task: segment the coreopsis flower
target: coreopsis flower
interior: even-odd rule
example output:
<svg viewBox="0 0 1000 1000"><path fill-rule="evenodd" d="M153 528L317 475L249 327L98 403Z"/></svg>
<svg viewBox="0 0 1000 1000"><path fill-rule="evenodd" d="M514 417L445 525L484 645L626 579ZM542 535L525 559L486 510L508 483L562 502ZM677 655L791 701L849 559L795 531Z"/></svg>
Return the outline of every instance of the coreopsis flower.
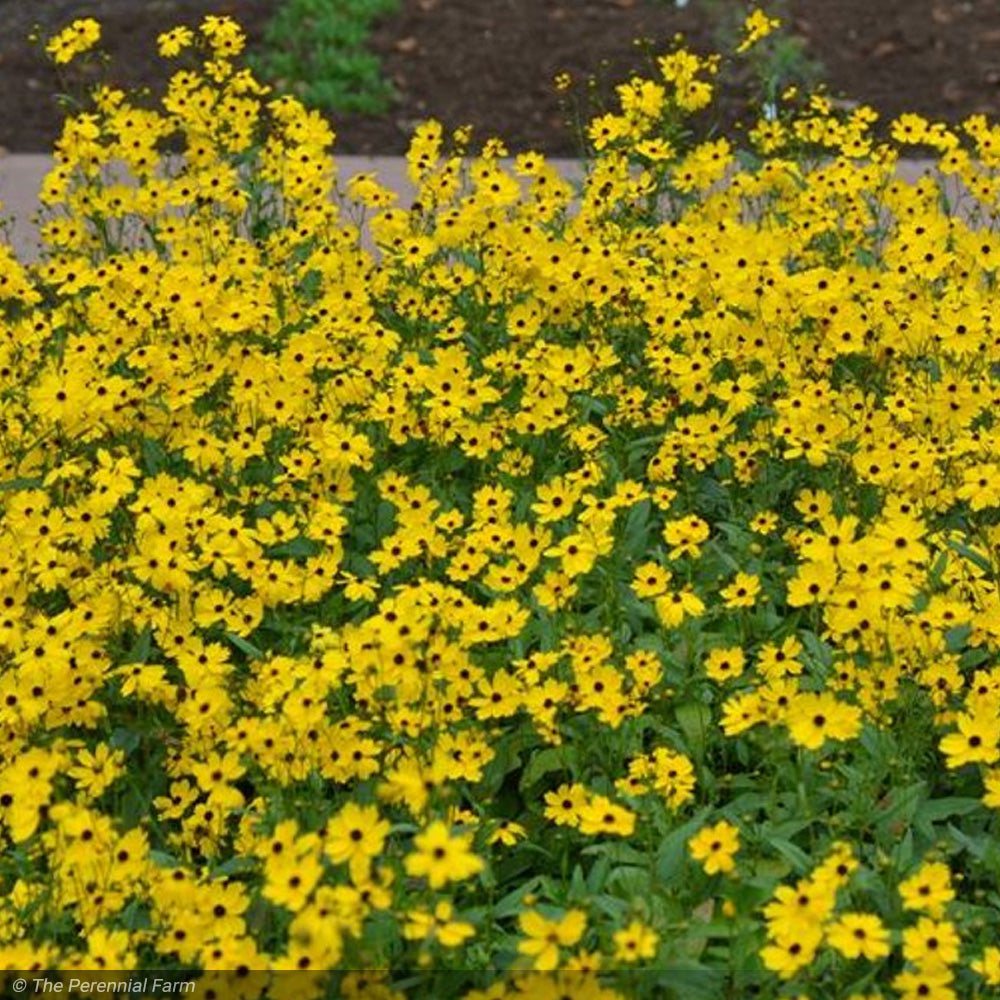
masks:
<svg viewBox="0 0 1000 1000"><path fill-rule="evenodd" d="M686 617L699 617L705 610L705 602L689 587L685 587L678 591L671 591L655 599L654 605L658 618L663 625L671 628L681 624Z"/></svg>
<svg viewBox="0 0 1000 1000"><path fill-rule="evenodd" d="M122 750L112 750L106 743L100 743L93 752L83 749L77 752L74 766L68 769L69 776L73 777L82 793L89 798L95 798L101 794L125 772L124 762L125 756Z"/></svg>
<svg viewBox="0 0 1000 1000"><path fill-rule="evenodd" d="M929 969L906 970L900 973L891 980L891 985L900 1000L958 1000L958 994L952 987L954 972L946 967L928 968Z"/></svg>
<svg viewBox="0 0 1000 1000"><path fill-rule="evenodd" d="M782 979L789 979L812 963L823 941L823 929L816 923L802 923L789 933L770 935L769 943L760 950L760 957L765 967L774 972Z"/></svg>
<svg viewBox="0 0 1000 1000"><path fill-rule="evenodd" d="M984 980L988 986L1000 986L1000 947L989 946L983 950L982 956L971 963L970 968Z"/></svg>
<svg viewBox="0 0 1000 1000"><path fill-rule="evenodd" d="M777 528L779 521L779 517L775 512L767 510L768 511L761 511L750 520L749 527L757 534L765 536L772 534Z"/></svg>
<svg viewBox="0 0 1000 1000"><path fill-rule="evenodd" d="M733 871L736 867L735 856L740 846L739 829L723 820L711 826L705 827L688 840L688 848L692 858L700 863L707 874L726 873Z"/></svg>
<svg viewBox="0 0 1000 1000"><path fill-rule="evenodd" d="M601 834L629 837L635 829L636 816L632 811L613 802L605 796L597 795L592 798L580 809L578 827L582 833L589 835Z"/></svg>
<svg viewBox="0 0 1000 1000"><path fill-rule="evenodd" d="M450 900L442 900L437 903L433 911L420 908L408 912L403 929L403 936L409 940L417 940L425 942L436 941L446 948L456 947L475 935L475 927L468 922L454 919L454 907Z"/></svg>
<svg viewBox="0 0 1000 1000"><path fill-rule="evenodd" d="M588 801L588 795L585 787L578 784L571 785L563 784L556 789L545 794L544 799L546 806L544 815L558 825L575 827L579 825L581 814Z"/></svg>
<svg viewBox="0 0 1000 1000"><path fill-rule="evenodd" d="M824 922L832 911L836 902L836 888L829 885L818 884L812 879L805 878L797 881L794 886L781 885L776 888L770 901L765 905L763 910L767 923L769 935L778 937L791 936L804 921L818 926Z"/></svg>
<svg viewBox="0 0 1000 1000"><path fill-rule="evenodd" d="M472 834L453 834L442 821L434 821L423 831L415 836L414 843L416 850L406 856L404 866L407 874L417 877L426 877L431 888L438 889L451 881L463 881L481 872L485 864L471 849Z"/></svg>
<svg viewBox="0 0 1000 1000"><path fill-rule="evenodd" d="M904 908L909 910L924 911L937 920L943 914L945 906L954 899L956 894L951 882L951 871L946 863L938 861L925 861L915 873L899 883L898 889Z"/></svg>
<svg viewBox="0 0 1000 1000"><path fill-rule="evenodd" d="M74 21L47 42L46 51L56 64L65 64L92 48L100 39L101 30L99 22L92 18L83 18Z"/></svg>
<svg viewBox="0 0 1000 1000"><path fill-rule="evenodd" d="M827 600L833 591L837 580L837 568L835 563L827 562L808 562L799 566L796 576L789 580L786 601L790 607L800 607L813 603L822 603Z"/></svg>
<svg viewBox="0 0 1000 1000"><path fill-rule="evenodd" d="M382 851L390 829L390 822L380 817L377 806L349 802L327 823L324 850L327 857L336 864L348 863L352 880L357 883L368 875L371 863Z"/></svg>
<svg viewBox="0 0 1000 1000"><path fill-rule="evenodd" d="M730 584L719 592L728 608L751 607L756 603L757 597L761 590L760 579L756 575L739 572Z"/></svg>
<svg viewBox="0 0 1000 1000"><path fill-rule="evenodd" d="M559 947L570 947L578 942L586 930L587 919L585 911L577 909L568 910L560 919L547 919L536 910L529 910L520 914L518 924L526 939L518 942L518 952L533 959L532 968L541 971L550 971L559 967Z"/></svg>
<svg viewBox="0 0 1000 1000"><path fill-rule="evenodd" d="M672 574L655 562L646 562L636 567L631 586L635 594L640 598L657 597L665 593L671 580Z"/></svg>
<svg viewBox="0 0 1000 1000"><path fill-rule="evenodd" d="M935 920L922 915L915 925L904 929L902 933L904 959L923 969L952 965L958 961L961 939L953 923L946 920Z"/></svg>
<svg viewBox="0 0 1000 1000"><path fill-rule="evenodd" d="M1000 769L994 768L983 775L984 791L983 802L988 808L1000 810Z"/></svg>
<svg viewBox="0 0 1000 1000"><path fill-rule="evenodd" d="M633 963L645 959L650 959L655 956L659 937L655 931L640 921L632 921L627 927L614 933L615 957L618 961Z"/></svg>
<svg viewBox="0 0 1000 1000"><path fill-rule="evenodd" d="M710 532L709 524L695 515L691 515L687 517L667 522L663 530L663 538L671 547L669 554L670 559L676 559L684 555L688 555L695 559L699 556L702 544L709 538Z"/></svg>
<svg viewBox="0 0 1000 1000"><path fill-rule="evenodd" d="M969 763L981 763L992 764L1000 760L1000 719L994 714L976 714L964 712L959 714L956 720L958 732L951 733L942 738L939 744L949 769L954 769Z"/></svg>
<svg viewBox="0 0 1000 1000"><path fill-rule="evenodd" d="M802 692L794 696L789 704L785 720L793 743L808 749L818 749L829 739L842 741L856 737L860 731L862 718L861 709L841 701L834 695L828 693Z"/></svg>
<svg viewBox="0 0 1000 1000"><path fill-rule="evenodd" d="M157 46L160 56L168 59L176 56L194 42L194 32L183 25L157 35Z"/></svg>
<svg viewBox="0 0 1000 1000"><path fill-rule="evenodd" d="M527 833L523 826L511 820L502 820L487 838L487 843L491 845L497 843L507 846L512 846L526 837Z"/></svg>
<svg viewBox="0 0 1000 1000"><path fill-rule="evenodd" d="M890 953L889 931L877 915L870 913L851 912L843 914L826 928L826 940L829 945L849 959L863 958L873 960L885 957Z"/></svg>
<svg viewBox="0 0 1000 1000"><path fill-rule="evenodd" d="M780 27L782 22L779 18L772 18L756 7L746 18L744 22L744 36L735 51L740 54L746 51Z"/></svg>
<svg viewBox="0 0 1000 1000"><path fill-rule="evenodd" d="M705 659L704 664L705 672L708 677L719 684L740 676L743 672L745 664L745 656L741 647L727 647L725 648L711 650Z"/></svg>

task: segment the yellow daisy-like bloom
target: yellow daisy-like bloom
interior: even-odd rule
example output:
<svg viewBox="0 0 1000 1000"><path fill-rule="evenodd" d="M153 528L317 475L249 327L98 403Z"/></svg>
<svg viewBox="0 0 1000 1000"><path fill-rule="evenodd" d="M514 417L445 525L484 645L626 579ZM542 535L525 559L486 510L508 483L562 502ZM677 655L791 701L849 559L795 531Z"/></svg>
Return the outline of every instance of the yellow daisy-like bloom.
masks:
<svg viewBox="0 0 1000 1000"><path fill-rule="evenodd" d="M407 914L407 921L403 928L403 936L409 940L435 940L445 947L456 947L475 935L475 927L467 922L454 919L454 907L450 901L442 900L436 904L433 912L422 909L416 909Z"/></svg>
<svg viewBox="0 0 1000 1000"><path fill-rule="evenodd" d="M740 647L728 647L726 648L712 650L705 659L705 671L709 678L720 684L742 675L745 665L745 655Z"/></svg>
<svg viewBox="0 0 1000 1000"><path fill-rule="evenodd" d="M943 914L946 904L955 898L955 891L951 882L951 871L946 863L938 861L926 861L912 876L899 883L898 890L904 906L907 910L925 911L933 917L938 917Z"/></svg>
<svg viewBox="0 0 1000 1000"><path fill-rule="evenodd" d="M860 708L843 703L834 695L827 693L804 692L794 696L789 706L786 721L793 743L808 749L819 749L828 739L843 740L855 737L861 730L862 714Z"/></svg>
<svg viewBox="0 0 1000 1000"><path fill-rule="evenodd" d="M191 29L184 26L178 26L171 30L160 34L157 38L157 46L159 54L165 58L171 58L177 56L194 41L194 33Z"/></svg>
<svg viewBox="0 0 1000 1000"><path fill-rule="evenodd" d="M533 958L533 968L540 971L551 971L559 966L559 947L571 947L580 940L586 928L587 919L584 911L577 909L571 909L560 919L551 921L532 909L519 915L519 924L521 931L528 937L517 944L519 953Z"/></svg>
<svg viewBox="0 0 1000 1000"><path fill-rule="evenodd" d="M972 970L982 977L988 986L1000 986L1000 948L992 946L986 948L980 958L971 963Z"/></svg>
<svg viewBox="0 0 1000 1000"><path fill-rule="evenodd" d="M739 572L729 585L720 591L720 595L728 608L751 607L756 603L757 596L761 591L760 579L756 575Z"/></svg>
<svg viewBox="0 0 1000 1000"><path fill-rule="evenodd" d="M483 861L471 851L471 834L452 835L446 824L440 821L435 821L413 839L416 850L404 859L404 866L407 874L418 877L425 876L431 889L439 889L450 881L462 881L480 872L484 866Z"/></svg>
<svg viewBox="0 0 1000 1000"><path fill-rule="evenodd" d="M85 18L76 20L50 39L46 45L46 51L56 64L67 64L79 55L91 49L100 40L101 30L99 22L92 18Z"/></svg>
<svg viewBox="0 0 1000 1000"><path fill-rule="evenodd" d="M777 18L770 18L759 9L754 9L747 17L744 23L744 37L736 49L736 53L743 53L769 35L775 30L781 26L781 20Z"/></svg>
<svg viewBox="0 0 1000 1000"><path fill-rule="evenodd" d="M913 927L903 929L903 954L905 959L923 969L951 965L958 961L961 940L954 924L949 921L939 921L922 915Z"/></svg>
<svg viewBox="0 0 1000 1000"><path fill-rule="evenodd" d="M618 961L633 963L645 959L650 959L655 956L659 937L653 929L638 921L633 921L624 929L616 932L613 936L615 947L615 957Z"/></svg>
<svg viewBox="0 0 1000 1000"><path fill-rule="evenodd" d="M890 953L889 932L877 915L868 913L846 913L827 928L826 935L827 943L847 958L855 959L860 957L873 960L885 957Z"/></svg>
<svg viewBox="0 0 1000 1000"><path fill-rule="evenodd" d="M724 820L710 826L706 827L689 839L688 846L692 858L701 863L706 873L710 875L732 872L736 867L735 856L740 846L739 829Z"/></svg>

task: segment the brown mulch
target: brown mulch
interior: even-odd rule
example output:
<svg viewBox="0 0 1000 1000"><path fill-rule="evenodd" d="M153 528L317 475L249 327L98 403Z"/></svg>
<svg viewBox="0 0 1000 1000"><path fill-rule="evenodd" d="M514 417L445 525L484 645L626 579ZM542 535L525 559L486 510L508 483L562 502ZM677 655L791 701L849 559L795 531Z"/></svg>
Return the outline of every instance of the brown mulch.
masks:
<svg viewBox="0 0 1000 1000"><path fill-rule="evenodd" d="M708 7L730 12L745 5L730 0L694 0L681 10L670 0L402 0L400 12L377 25L371 44L403 97L381 117L350 116L334 118L339 153L401 154L415 123L434 116L450 128L471 123L478 141L497 134L514 150L534 149L552 155L580 155L579 122L613 102L613 85L635 73L650 74L653 56L667 49L675 32L683 32L698 51L713 51L717 37ZM790 31L802 39L808 57L821 62L830 93L872 104L886 119L908 109L951 122L978 111L1000 118L1000 4L994 0L787 0L782 4ZM61 112L54 97L73 75L61 80L26 36L37 23L46 35L79 16L95 16L102 22L104 47L113 57L111 79L118 85L161 87L169 69L155 54L155 33L180 23L195 24L206 14L231 14L243 24L254 46L278 0L0 0L0 147L16 152L47 151L58 133ZM732 77L720 102L720 123L727 126L744 113L749 80ZM578 85L560 100L551 83L559 71L569 71ZM593 75L600 83L587 104L585 80Z"/></svg>

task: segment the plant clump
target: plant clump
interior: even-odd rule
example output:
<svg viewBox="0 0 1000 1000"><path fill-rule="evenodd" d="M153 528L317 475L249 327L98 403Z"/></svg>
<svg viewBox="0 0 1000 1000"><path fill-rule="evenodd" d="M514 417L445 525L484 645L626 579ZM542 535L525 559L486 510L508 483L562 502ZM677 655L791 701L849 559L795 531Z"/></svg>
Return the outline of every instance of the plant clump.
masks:
<svg viewBox="0 0 1000 1000"><path fill-rule="evenodd" d="M619 109L591 122L592 155L577 189L539 155L490 140L475 156L431 120L415 131L407 160L418 203L404 211L372 175L338 178L332 127L295 99L273 95L239 64L243 34L228 18L162 36L165 58L192 58L155 107L103 85L65 125L43 191L45 256L31 265L0 247L0 959L6 969L199 970L198 996L499 997L986 997L1000 985L1000 555L1000 483L996 217L1000 129L979 115L952 129L907 114L892 124L890 142L871 138L875 112L787 92L738 150L723 136L695 142L683 122L711 101L718 60L676 46L659 60L660 78L622 83ZM914 185L896 179L899 156L931 148L935 169ZM81 56L94 32L73 27L51 50ZM748 23L748 44L764 42L768 21Z"/></svg>

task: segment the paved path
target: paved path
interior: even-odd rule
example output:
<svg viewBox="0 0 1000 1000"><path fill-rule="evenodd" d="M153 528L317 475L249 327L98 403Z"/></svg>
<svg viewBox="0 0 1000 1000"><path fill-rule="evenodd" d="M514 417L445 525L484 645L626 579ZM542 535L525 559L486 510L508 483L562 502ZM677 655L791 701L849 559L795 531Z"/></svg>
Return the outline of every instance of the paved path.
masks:
<svg viewBox="0 0 1000 1000"><path fill-rule="evenodd" d="M37 197L43 177L51 166L52 158L43 154L7 154L0 157L0 218L11 220L7 239L11 242L19 258L24 261L36 259L39 248L37 231L31 220L38 206ZM357 173L374 171L382 185L396 192L403 207L408 207L415 193L407 177L405 160L400 157L337 156L339 178L342 182ZM552 158L547 160L569 179L582 176L582 161ZM900 164L899 175L908 180L913 180L927 168L927 161L905 161Z"/></svg>

